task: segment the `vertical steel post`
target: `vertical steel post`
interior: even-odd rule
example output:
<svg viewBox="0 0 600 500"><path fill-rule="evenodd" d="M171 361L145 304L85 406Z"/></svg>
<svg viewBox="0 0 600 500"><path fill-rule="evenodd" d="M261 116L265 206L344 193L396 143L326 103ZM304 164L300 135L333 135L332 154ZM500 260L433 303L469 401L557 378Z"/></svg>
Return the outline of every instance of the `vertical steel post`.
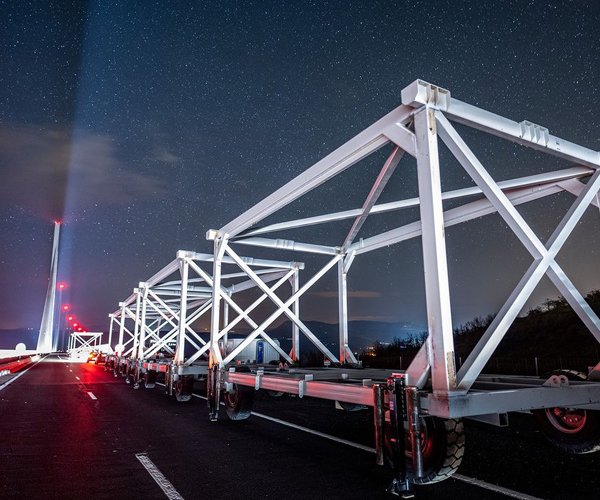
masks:
<svg viewBox="0 0 600 500"><path fill-rule="evenodd" d="M108 343L109 347L113 348L112 347L112 337L113 331L114 317L111 313L110 317L109 332Z"/></svg>
<svg viewBox="0 0 600 500"><path fill-rule="evenodd" d="M145 347L146 335L146 317L147 313L148 293L148 286L144 283L140 283L140 287L142 291L142 308L141 315L139 333L138 331L139 340L137 354L136 359L142 361Z"/></svg>
<svg viewBox="0 0 600 500"><path fill-rule="evenodd" d="M140 308L141 294L140 289L136 288L134 291L136 294L136 304L135 319L134 332L133 345L130 358L134 360L137 352L140 321L139 322L140 314Z"/></svg>
<svg viewBox="0 0 600 500"><path fill-rule="evenodd" d="M226 301L224 301L223 306L223 328L227 327L229 323L229 303ZM229 334L228 330L223 337L222 341L223 341L224 350L226 349L228 338L228 332Z"/></svg>
<svg viewBox="0 0 600 500"><path fill-rule="evenodd" d="M176 366L183 364L185 357L184 355L186 338L187 306L188 281L189 271L189 264L186 258L180 260L181 287L180 308L176 349L174 358L174 362Z"/></svg>
<svg viewBox="0 0 600 500"><path fill-rule="evenodd" d="M300 329L296 322L292 321L292 349L290 356L294 362L298 362L300 355L300 340L299 335ZM297 267L292 278L292 293L293 295L297 293L300 287L299 284L299 270ZM300 317L300 309L299 298L292 302L292 312L298 317Z"/></svg>
<svg viewBox="0 0 600 500"><path fill-rule="evenodd" d="M124 332L125 310L125 303L121 302L123 303L120 303L121 309L120 319L119 330L119 336L118 345L120 349L120 352L118 352L118 356L122 356L123 352Z"/></svg>
<svg viewBox="0 0 600 500"><path fill-rule="evenodd" d="M347 353L349 349L348 342L348 312L347 289L347 274L345 271L345 265L344 258L338 262L338 304L339 326L339 360L343 365L347 360Z"/></svg>
<svg viewBox="0 0 600 500"><path fill-rule="evenodd" d="M416 152L422 233L422 241L428 328L429 334L427 340L429 361L432 373L432 387L434 393L446 393L456 388L456 371L454 359L454 350L444 226L444 220L441 190L441 179L438 152L436 122L434 110L424 106L414 114L415 122Z"/></svg>
<svg viewBox="0 0 600 500"><path fill-rule="evenodd" d="M212 299L211 322L210 340L209 361L209 369L216 363L221 364L222 359L218 343L218 336L220 332L220 314L221 296L222 292L221 288L222 260L228 242L224 239L215 239L214 244L213 279Z"/></svg>

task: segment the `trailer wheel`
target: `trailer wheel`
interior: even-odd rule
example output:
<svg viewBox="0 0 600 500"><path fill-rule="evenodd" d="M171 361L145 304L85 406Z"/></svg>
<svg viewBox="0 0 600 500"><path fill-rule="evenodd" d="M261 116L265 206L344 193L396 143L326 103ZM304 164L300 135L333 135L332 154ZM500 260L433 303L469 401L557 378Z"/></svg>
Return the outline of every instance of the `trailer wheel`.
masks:
<svg viewBox="0 0 600 500"><path fill-rule="evenodd" d="M577 408L569 408L556 407L532 411L540 430L549 441L563 451L570 454L585 454L600 451L600 412ZM565 375L569 380L578 381L586 380L586 376L580 371L563 369L553 371L552 375Z"/></svg>
<svg viewBox="0 0 600 500"><path fill-rule="evenodd" d="M180 376L174 385L175 391L175 395L177 402L188 402L192 399L193 377L191 376Z"/></svg>
<svg viewBox="0 0 600 500"><path fill-rule="evenodd" d="M144 381L145 387L146 389L150 389L155 387L157 375L156 371L152 370L148 370L144 375Z"/></svg>
<svg viewBox="0 0 600 500"><path fill-rule="evenodd" d="M464 426L461 419L443 419L436 417L423 417L421 437L423 460L423 477L413 479L416 484L431 484L447 479L456 472L462 461L465 448L465 439ZM410 458L411 451L407 449L407 454Z"/></svg>
<svg viewBox="0 0 600 500"><path fill-rule="evenodd" d="M234 384L232 391L225 392L223 397L227 415L232 420L244 420L250 417L253 405L254 395L255 390L250 387Z"/></svg>

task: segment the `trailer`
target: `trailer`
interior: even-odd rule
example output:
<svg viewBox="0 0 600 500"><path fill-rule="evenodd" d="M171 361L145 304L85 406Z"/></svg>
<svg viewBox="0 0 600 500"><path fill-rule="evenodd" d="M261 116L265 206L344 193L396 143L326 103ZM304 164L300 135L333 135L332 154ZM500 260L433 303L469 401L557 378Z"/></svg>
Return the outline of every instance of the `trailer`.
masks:
<svg viewBox="0 0 600 500"><path fill-rule="evenodd" d="M223 227L207 231L207 239L213 242L214 252L203 257L212 270L201 270L194 252L178 252L176 260L139 288L110 319L119 321L118 364L130 370L129 362L138 367L137 380L143 371L159 371L162 362L150 359L165 342L151 325L148 329L148 307L154 307L156 322L167 321L173 326L166 338L177 339L172 361L164 363L167 383L181 396L190 393L189 375L199 376L206 384L210 420L218 421L221 400L231 420L250 417L254 392L260 390L333 400L345 409L370 408L373 413L377 464L389 464L395 472L389 491L409 497L415 484L430 484L450 477L459 467L465 450L463 418L470 418L496 425L507 425L509 412L532 411L546 437L569 453L587 453L600 450L600 363L585 374L559 369L546 378L481 374L483 368L543 277L548 277L599 343L600 321L556 259L589 206L599 207L600 153L552 135L547 128L527 121L516 122L453 98L448 90L418 79L403 90L401 105ZM362 370L350 346L348 331L348 275L363 254L421 237L428 330L428 338L405 371ZM459 370L455 357L445 233L450 227L497 213L531 256L531 264ZM383 148L390 149L361 207L267 224L263 221ZM566 163L563 169L496 181L470 148L455 124L529 148ZM330 349L302 319L299 300L327 273L336 273L339 328L338 349ZM573 203L545 244L515 207L564 192L573 196ZM397 167L403 155L415 158L417 181L416 197L377 203L392 174L404 175ZM289 252L321 262L314 272L297 263L266 262L279 271L257 272L256 259L241 256L239 247L267 253ZM440 139L474 185L449 191L442 191L443 166L439 154ZM234 359L259 338L269 345L280 355L280 366L240 365ZM361 237L368 217L411 210L419 211L416 220L375 234ZM337 244L289 239L294 231L309 239L314 225L346 223L351 227ZM302 369L297 366L301 334L332 363L330 368ZM276 345L266 332L283 316L292 322L292 348L289 354ZM261 296L243 304L228 286L232 275L242 276ZM201 307L210 312L209 338L203 345L190 325ZM243 340L224 350L231 327L243 321L252 329ZM189 317L191 294L200 293L188 275L191 269L203 280L202 305ZM191 337L201 343L190 357L184 354L184 345ZM173 302L165 303L156 292L156 287L172 292ZM178 269L180 276L176 282L158 283ZM292 286L288 294L282 297L280 286L288 280ZM151 349L144 346L147 334L156 341ZM264 301L272 305L267 314L259 307ZM125 326L127 317L135 324L132 329ZM301 286L298 270L304 268ZM124 345L123 333L131 335ZM204 356L202 366L194 363Z"/></svg>

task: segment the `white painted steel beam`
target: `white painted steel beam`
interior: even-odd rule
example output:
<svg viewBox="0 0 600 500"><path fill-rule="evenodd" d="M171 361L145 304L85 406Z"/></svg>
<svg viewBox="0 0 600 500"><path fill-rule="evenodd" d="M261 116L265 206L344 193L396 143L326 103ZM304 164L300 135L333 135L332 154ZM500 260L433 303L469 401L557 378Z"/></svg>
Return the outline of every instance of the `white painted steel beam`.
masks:
<svg viewBox="0 0 600 500"><path fill-rule="evenodd" d="M414 115L415 132L417 147L417 168L420 203L420 212L422 224L422 240L428 331L427 337L429 361L431 367L432 385L434 393L446 393L456 388L456 373L454 357L454 345L444 228L444 221L439 160L435 116L432 109L424 108Z"/></svg>
<svg viewBox="0 0 600 500"><path fill-rule="evenodd" d="M547 128L532 123L527 121L517 122L450 97L450 92L422 80L416 80L402 91L402 100L403 104L417 107L424 106L441 110L451 120L531 148L583 165L597 169L600 165L600 153L550 134Z"/></svg>
<svg viewBox="0 0 600 500"><path fill-rule="evenodd" d="M384 164L365 201L361 210L361 215L356 218L351 228L342 245L342 248L345 252L359 233L371 211L395 170L399 162L405 152L396 146Z"/></svg>
<svg viewBox="0 0 600 500"><path fill-rule="evenodd" d="M335 255L341 251L339 247L296 242L292 240L284 239L271 239L255 237L249 238L242 238L234 240L235 243L239 244L265 248L270 248L280 250L304 252L317 254L330 255Z"/></svg>
<svg viewBox="0 0 600 500"><path fill-rule="evenodd" d="M244 213L220 229L220 234L232 238L249 227L255 224L348 168L370 154L376 151L389 142L388 138L384 135L384 131L394 124L399 123L403 124L412 112L412 107L400 106L382 118L298 176L255 205Z"/></svg>

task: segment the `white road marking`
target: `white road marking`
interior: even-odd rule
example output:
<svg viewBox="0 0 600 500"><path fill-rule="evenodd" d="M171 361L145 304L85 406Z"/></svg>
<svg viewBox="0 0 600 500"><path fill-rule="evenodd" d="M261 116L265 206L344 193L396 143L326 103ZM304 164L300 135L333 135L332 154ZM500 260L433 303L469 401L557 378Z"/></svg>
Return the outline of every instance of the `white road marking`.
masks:
<svg viewBox="0 0 600 500"><path fill-rule="evenodd" d="M87 393L92 400L97 400L97 397L91 392L87 392Z"/></svg>
<svg viewBox="0 0 600 500"><path fill-rule="evenodd" d="M183 500L183 498L149 458L146 453L140 453L135 455L136 457L148 472L169 499L176 500Z"/></svg>
<svg viewBox="0 0 600 500"><path fill-rule="evenodd" d="M451 476L452 480L453 479L477 486L481 488L489 490L503 495L521 500L542 500L542 499L506 488L473 478L456 473Z"/></svg>
<svg viewBox="0 0 600 500"><path fill-rule="evenodd" d="M79 380L81 379L77 376L74 377L78 380Z"/></svg>
<svg viewBox="0 0 600 500"><path fill-rule="evenodd" d="M44 356L44 358L42 358L35 362L30 366L21 372L17 374L17 375L0 386L0 391L2 390L15 381L36 365L38 363L47 357L48 356Z"/></svg>
<svg viewBox="0 0 600 500"><path fill-rule="evenodd" d="M261 418L304 432L311 434L355 448L375 454L375 449L367 446L324 433L298 425L276 418L256 412L250 413L257 417ZM459 474L455 473L449 478L460 481L510 497L522 500L543 500L538 497L532 496L480 480ZM205 400L208 399L206 397L193 393L192 396ZM165 386L165 384L157 383L157 385Z"/></svg>

